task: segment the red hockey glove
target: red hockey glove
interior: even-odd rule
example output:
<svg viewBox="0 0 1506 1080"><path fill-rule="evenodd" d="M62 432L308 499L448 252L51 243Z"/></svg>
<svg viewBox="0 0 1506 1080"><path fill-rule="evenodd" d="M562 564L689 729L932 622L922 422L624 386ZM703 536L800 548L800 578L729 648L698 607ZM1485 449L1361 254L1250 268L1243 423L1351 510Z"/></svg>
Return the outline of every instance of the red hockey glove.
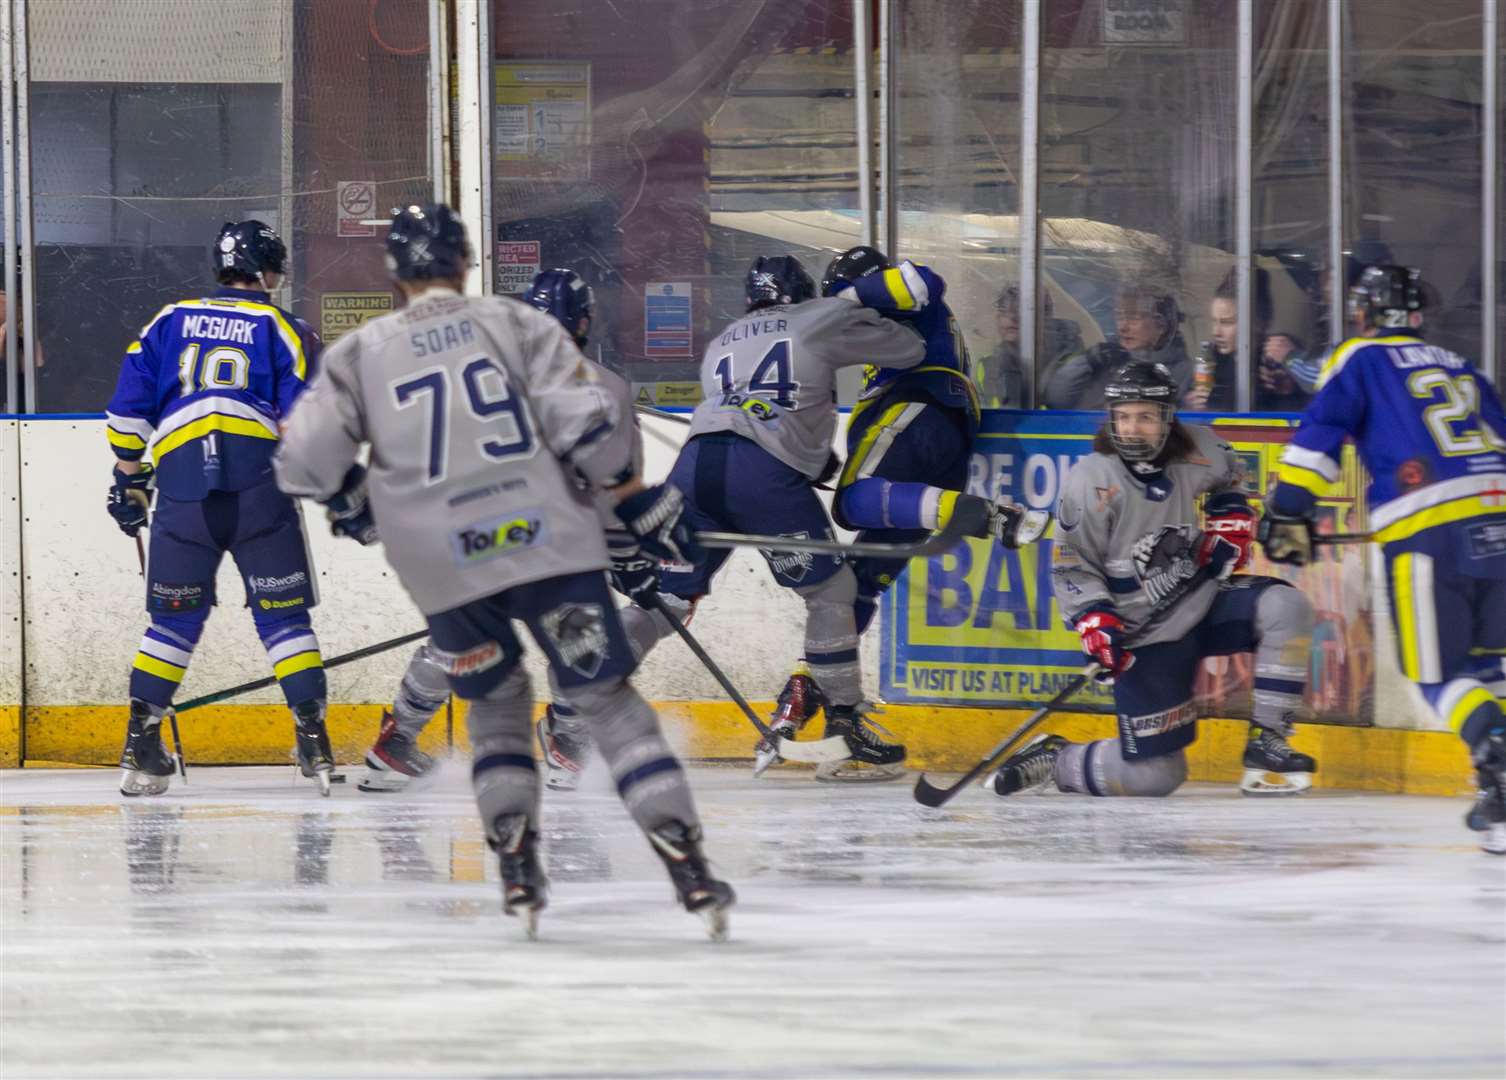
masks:
<svg viewBox="0 0 1506 1080"><path fill-rule="evenodd" d="M1107 609L1092 609L1079 618L1074 625L1079 634L1084 653L1095 661L1102 670L1094 676L1101 681L1112 681L1113 677L1127 670L1134 663L1134 656L1123 647L1125 631L1122 621L1114 611Z"/></svg>
<svg viewBox="0 0 1506 1080"><path fill-rule="evenodd" d="M1224 491L1209 495L1204 504L1205 525L1204 534L1216 534L1239 548L1238 559L1230 572L1244 568L1250 561L1256 536L1257 521L1245 495L1237 491Z"/></svg>

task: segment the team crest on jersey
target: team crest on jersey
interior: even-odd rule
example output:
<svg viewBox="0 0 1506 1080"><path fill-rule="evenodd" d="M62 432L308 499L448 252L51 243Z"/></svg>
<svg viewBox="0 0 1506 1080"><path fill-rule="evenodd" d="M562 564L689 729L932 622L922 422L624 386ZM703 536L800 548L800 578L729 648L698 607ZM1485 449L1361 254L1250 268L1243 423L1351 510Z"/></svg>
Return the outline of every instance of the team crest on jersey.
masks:
<svg viewBox="0 0 1506 1080"><path fill-rule="evenodd" d="M571 670L588 680L596 676L610 655L610 640L607 632L602 606L594 604L566 604L547 613L540 620L540 625L554 648L560 661Z"/></svg>

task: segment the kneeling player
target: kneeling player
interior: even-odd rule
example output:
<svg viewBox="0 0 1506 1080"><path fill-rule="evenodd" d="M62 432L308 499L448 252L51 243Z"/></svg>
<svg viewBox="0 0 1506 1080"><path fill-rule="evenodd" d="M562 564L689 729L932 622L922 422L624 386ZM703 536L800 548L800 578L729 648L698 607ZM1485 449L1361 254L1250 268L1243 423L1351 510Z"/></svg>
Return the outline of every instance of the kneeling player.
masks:
<svg viewBox="0 0 1506 1080"><path fill-rule="evenodd" d="M371 443L370 505L388 560L429 623L432 646L455 694L467 701L475 794L487 840L499 858L505 912L523 917L532 933L548 887L538 852L539 779L532 751L532 697L513 621L525 622L565 693L590 724L625 805L663 861L683 907L706 916L714 937L722 937L733 890L712 876L700 846L701 829L685 774L660 732L656 715L627 680L635 664L606 581L607 547L595 508L577 485L577 474L617 497L618 516L648 555L684 559L689 542L678 490L643 487L633 464L633 426L556 321L526 305L503 297L466 298L459 292L471 258L464 228L446 206L400 210L387 237L388 264L407 299L406 310L372 321L339 341L288 424L276 469L283 490L328 500L338 492L363 441Z"/></svg>
<svg viewBox="0 0 1506 1080"><path fill-rule="evenodd" d="M1435 712L1465 742L1477 771L1478 796L1466 820L1488 853L1506 854L1506 722L1499 699L1506 696L1506 504L1506 415L1492 385L1467 359L1422 341L1422 285L1418 271L1396 266L1365 268L1347 297L1352 337L1325 362L1318 391L1285 453L1261 528L1261 542L1272 561L1303 564L1312 557L1312 519L1319 491L1339 477L1342 443L1351 436L1372 481L1367 493L1374 538L1383 545L1400 668Z"/></svg>
<svg viewBox="0 0 1506 1080"><path fill-rule="evenodd" d="M1055 735L1043 736L1003 764L991 781L996 794L1007 795L1051 781L1061 790L1100 796L1165 796L1186 780L1184 749L1197 735L1192 684L1203 657L1255 651L1253 721L1244 755L1242 790L1249 794L1292 794L1309 788L1316 762L1286 744L1306 686L1313 610L1302 593L1279 579L1231 574L1248 560L1254 537L1254 518L1243 490L1239 460L1210 429L1175 422L1176 384L1162 365L1141 361L1121 366L1107 385L1108 421L1095 438L1094 452L1069 471L1059 500L1053 581L1057 601L1080 635L1084 651L1113 682L1120 737L1077 745ZM1148 628L1146 620L1158 603L1178 593L1201 567L1209 579L1197 583ZM1144 632L1132 653L1124 647L1127 634ZM1198 497L1203 496L1204 527L1196 528Z"/></svg>

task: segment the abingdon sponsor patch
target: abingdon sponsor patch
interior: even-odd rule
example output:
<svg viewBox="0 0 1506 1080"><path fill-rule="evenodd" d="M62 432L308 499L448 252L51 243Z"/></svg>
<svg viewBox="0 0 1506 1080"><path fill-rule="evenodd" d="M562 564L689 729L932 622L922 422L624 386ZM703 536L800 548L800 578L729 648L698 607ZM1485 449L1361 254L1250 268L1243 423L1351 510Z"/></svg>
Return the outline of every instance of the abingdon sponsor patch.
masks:
<svg viewBox="0 0 1506 1080"><path fill-rule="evenodd" d="M526 510L478 522L457 530L451 537L452 550L456 563L463 566L486 561L538 545L544 541L546 520L543 514L536 510Z"/></svg>

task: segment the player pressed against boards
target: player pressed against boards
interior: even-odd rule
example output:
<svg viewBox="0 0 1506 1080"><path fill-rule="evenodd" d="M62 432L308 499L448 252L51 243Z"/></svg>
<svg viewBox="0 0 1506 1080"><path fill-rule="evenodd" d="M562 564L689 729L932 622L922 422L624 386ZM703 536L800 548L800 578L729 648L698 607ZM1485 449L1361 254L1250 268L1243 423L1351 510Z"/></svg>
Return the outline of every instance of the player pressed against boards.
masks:
<svg viewBox="0 0 1506 1080"><path fill-rule="evenodd" d="M531 306L506 297L468 298L460 290L472 256L464 227L446 205L397 211L386 240L388 266L407 303L404 310L371 321L331 347L306 395L287 422L275 464L281 489L327 503L338 518L357 523L368 511L396 575L429 624L428 661L443 669L452 692L467 702L474 791L486 839L499 858L505 911L521 917L531 935L549 896L539 852L540 782L533 754L532 692L514 622L523 622L547 659L557 690L591 731L627 809L663 861L683 907L705 917L713 937L725 936L733 889L712 876L701 848L702 829L684 771L662 736L656 715L628 680L637 660L607 584L608 548L593 488L611 499L624 546L651 559L681 562L696 558L677 488L644 486L639 476L636 430L623 397L609 388L559 322ZM477 547L463 539L479 532L495 540ZM369 445L369 473L355 461Z"/></svg>

